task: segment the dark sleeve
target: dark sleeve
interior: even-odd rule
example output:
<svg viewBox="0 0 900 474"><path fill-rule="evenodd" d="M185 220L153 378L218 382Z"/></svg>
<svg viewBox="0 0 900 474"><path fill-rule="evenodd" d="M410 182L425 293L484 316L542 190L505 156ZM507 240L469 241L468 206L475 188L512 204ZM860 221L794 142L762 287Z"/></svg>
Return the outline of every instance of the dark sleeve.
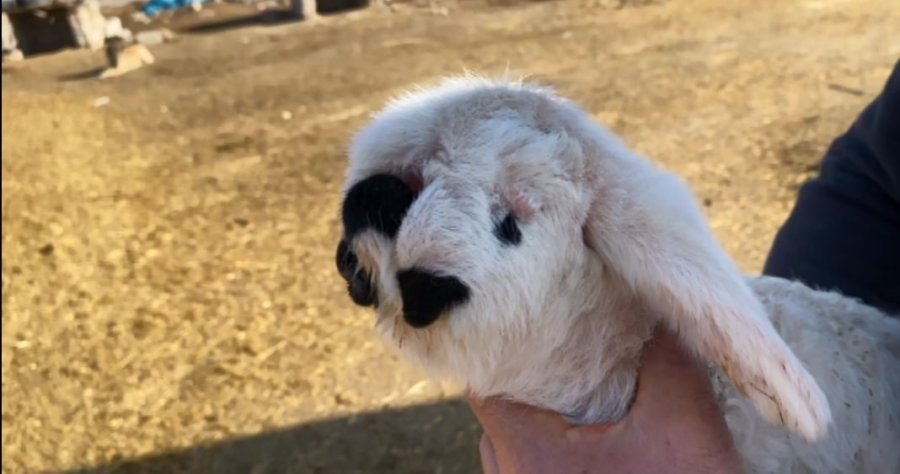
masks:
<svg viewBox="0 0 900 474"><path fill-rule="evenodd" d="M836 290L892 313L900 314L900 61L898 61L881 94L865 109L848 130L831 144L822 161L818 176L801 187L795 207L777 234L763 270L764 274L799 280L815 288Z"/></svg>

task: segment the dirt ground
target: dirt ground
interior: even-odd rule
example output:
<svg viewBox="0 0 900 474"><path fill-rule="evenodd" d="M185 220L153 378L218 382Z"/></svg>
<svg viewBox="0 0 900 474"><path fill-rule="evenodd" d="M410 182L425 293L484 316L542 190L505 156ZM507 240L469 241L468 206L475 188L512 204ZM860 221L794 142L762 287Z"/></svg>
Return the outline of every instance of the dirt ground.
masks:
<svg viewBox="0 0 900 474"><path fill-rule="evenodd" d="M681 172L696 189L719 237L744 269L758 271L774 233L790 208L798 184L811 175L824 148L878 92L900 54L900 8L886 0L754 1L674 0L624 8L605 7L614 2L570 0L521 4L473 1L451 4L447 16L422 8L360 10L308 23L230 25L213 31L185 33L175 42L152 47L155 65L112 81L66 80L104 64L101 52L72 51L31 59L4 69L2 89L3 190L2 472L315 473L476 473L478 429L456 386L434 382L390 353L373 334L371 314L352 305L333 266L345 148L351 135L385 99L409 86L467 70L491 74L508 69L558 87L663 166Z"/></svg>

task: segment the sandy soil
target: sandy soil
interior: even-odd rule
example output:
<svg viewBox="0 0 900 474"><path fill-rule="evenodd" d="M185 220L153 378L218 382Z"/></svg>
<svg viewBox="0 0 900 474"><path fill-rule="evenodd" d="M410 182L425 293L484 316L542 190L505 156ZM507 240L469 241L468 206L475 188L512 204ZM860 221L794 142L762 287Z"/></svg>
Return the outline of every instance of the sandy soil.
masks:
<svg viewBox="0 0 900 474"><path fill-rule="evenodd" d="M2 423L3 472L443 473L476 472L478 428L454 385L434 383L389 353L372 332L370 313L353 307L333 266L343 154L351 133L391 94L463 69L494 74L508 68L559 87L662 165L682 173L696 189L719 237L745 270L758 271L774 232L790 208L797 185L812 174L826 145L879 90L900 53L900 9L886 0L754 1L681 0L617 9L603 7L611 2L571 0L528 4L468 2L453 4L445 17L421 8L363 10L308 24L249 25L181 35L177 42L151 47L158 63L113 81L63 80L103 65L102 53L74 51L31 59L3 70Z"/></svg>

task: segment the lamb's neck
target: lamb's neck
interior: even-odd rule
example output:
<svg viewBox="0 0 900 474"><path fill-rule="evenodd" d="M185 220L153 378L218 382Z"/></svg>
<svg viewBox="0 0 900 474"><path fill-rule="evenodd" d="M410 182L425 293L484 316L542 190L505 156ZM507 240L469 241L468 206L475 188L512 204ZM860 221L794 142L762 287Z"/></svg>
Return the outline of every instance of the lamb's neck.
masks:
<svg viewBox="0 0 900 474"><path fill-rule="evenodd" d="M575 334L570 347L584 348L584 353L577 358L587 362L588 366L577 369L574 375L583 377L591 383L586 385L574 409L566 411L568 420L579 424L617 421L626 414L633 400L636 389L640 355L646 341L651 337L652 324L643 314L630 314L626 309L615 313L607 313L601 316L595 315L588 319L587 328Z"/></svg>
<svg viewBox="0 0 900 474"><path fill-rule="evenodd" d="M616 422L626 415L634 398L637 386L637 364L631 367L624 366L610 373L597 388L594 392L590 393L581 403L582 407L576 411L567 413L565 417L570 423L580 425L587 424Z"/></svg>

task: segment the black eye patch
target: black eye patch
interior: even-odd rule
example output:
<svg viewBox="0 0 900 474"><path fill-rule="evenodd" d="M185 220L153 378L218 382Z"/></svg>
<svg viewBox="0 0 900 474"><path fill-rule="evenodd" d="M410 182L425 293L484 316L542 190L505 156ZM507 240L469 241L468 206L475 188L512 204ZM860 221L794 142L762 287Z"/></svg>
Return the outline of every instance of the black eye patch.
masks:
<svg viewBox="0 0 900 474"><path fill-rule="evenodd" d="M348 192L344 200L342 208L342 219L345 237L349 242L354 236L367 229L373 229L383 234L389 238L394 238L398 232L405 214L416 198L416 192L401 178L387 174L377 174L369 177L354 185Z"/></svg>
<svg viewBox="0 0 900 474"><path fill-rule="evenodd" d="M346 241L342 239L339 243L336 256L336 264L342 278L347 282L349 295L355 304L362 306L377 306L377 293L373 285L369 274L363 269L359 267L357 256L351 251Z"/></svg>
<svg viewBox="0 0 900 474"><path fill-rule="evenodd" d="M495 225L494 234L504 245L516 245L520 244L522 238L522 234L514 215L512 213L508 213L504 219Z"/></svg>

